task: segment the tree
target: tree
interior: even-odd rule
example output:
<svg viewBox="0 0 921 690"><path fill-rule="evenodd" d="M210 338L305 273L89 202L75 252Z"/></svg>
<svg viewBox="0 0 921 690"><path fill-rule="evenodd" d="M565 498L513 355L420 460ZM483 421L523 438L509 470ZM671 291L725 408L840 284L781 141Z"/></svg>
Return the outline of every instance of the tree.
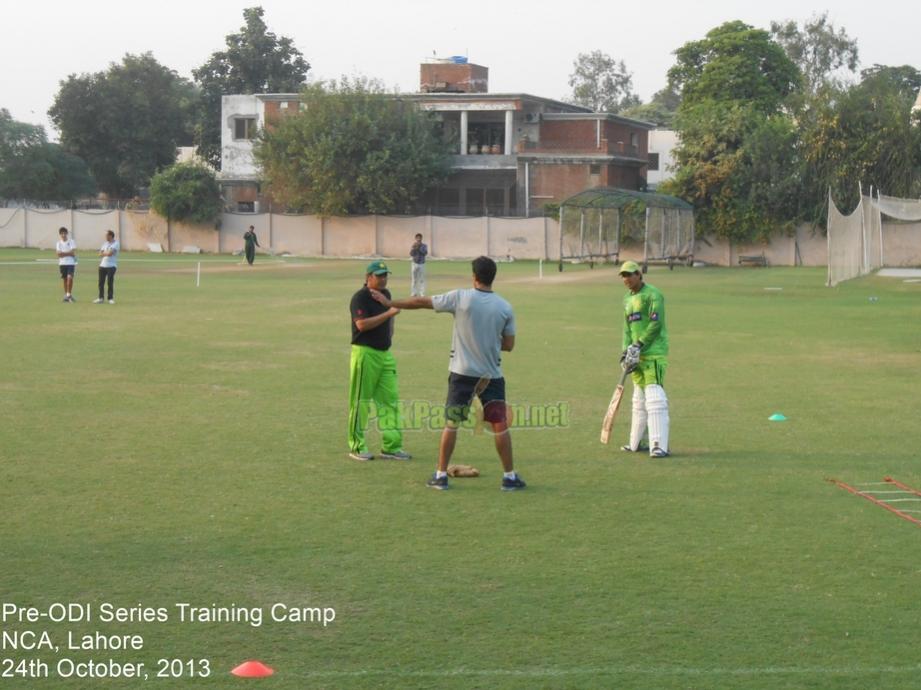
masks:
<svg viewBox="0 0 921 690"><path fill-rule="evenodd" d="M773 229L790 223L796 216L782 190L797 175L794 130L784 108L785 101L799 84L799 70L765 31L734 21L711 30L703 40L687 43L676 51L677 62L669 71L669 85L683 96L675 120L681 143L674 152L677 170L676 177L662 186L664 190L690 200L696 207L699 226L720 236L743 240L768 236Z"/></svg>
<svg viewBox="0 0 921 690"><path fill-rule="evenodd" d="M571 102L590 108L596 112L609 112L616 113L628 107L640 104L640 100L632 91L632 76L627 70L623 61L617 61L601 51L596 50L589 53L580 53L573 64L573 71L569 79L569 84L573 89Z"/></svg>
<svg viewBox="0 0 921 690"><path fill-rule="evenodd" d="M891 81L903 95L913 103L921 90L921 71L909 65L895 66L886 66L876 64L861 71L861 80L865 82L871 79L885 78Z"/></svg>
<svg viewBox="0 0 921 690"><path fill-rule="evenodd" d="M263 19L264 11L260 6L243 10L245 23L240 32L225 36L226 50L214 52L206 63L192 72L202 91L196 131L197 154L217 168L221 166L221 99L223 95L265 93L298 93L303 86L310 66L296 48L290 38L280 37L269 31Z"/></svg>
<svg viewBox="0 0 921 690"><path fill-rule="evenodd" d="M412 103L386 93L380 83L359 78L351 80L345 78L339 82L311 85L303 94L301 111L285 117L262 133L256 143L255 156L262 166L267 189L274 199L295 208L303 208L322 215L336 215L409 211L413 202L427 190L444 180L448 171L448 156L453 150L442 138L434 115L420 110Z"/></svg>
<svg viewBox="0 0 921 690"><path fill-rule="evenodd" d="M651 122L660 127L669 128L673 126L676 111L681 101L680 94L676 93L671 87L666 87L655 94L648 104L639 104L625 108L620 114L626 117Z"/></svg>
<svg viewBox="0 0 921 690"><path fill-rule="evenodd" d="M834 25L828 21L828 12L819 15L815 15L800 28L797 23L791 20L784 23L771 22L771 34L775 41L781 45L789 58L798 66L803 76L802 86L807 95L814 95L824 86L840 86L840 81L835 74L843 68L853 73L859 63L857 43L856 39L851 39L843 29L836 30Z"/></svg>
<svg viewBox="0 0 921 690"><path fill-rule="evenodd" d="M119 64L112 63L107 71L78 76L73 74L63 81L49 114L61 134L61 142L65 149L86 160L101 189L111 196L122 197L132 196L149 183L151 177L158 169L174 163L177 146L191 144L191 115L196 97L193 85L156 61L151 53L138 56L127 54Z"/></svg>
<svg viewBox="0 0 921 690"><path fill-rule="evenodd" d="M150 195L151 205L157 213L169 220L184 221L199 224L215 223L222 212L222 203L219 185L212 170L196 163L177 163L156 174L151 182Z"/></svg>
<svg viewBox="0 0 921 690"><path fill-rule="evenodd" d="M692 107L704 101L749 103L762 112L775 112L799 84L800 77L798 68L785 54L782 48L771 40L767 32L754 28L739 21L731 21L711 30L703 40L687 43L676 51L676 63L668 72L670 87L682 95L682 106Z"/></svg>
<svg viewBox="0 0 921 690"><path fill-rule="evenodd" d="M915 197L921 195L921 126L912 125L911 109L913 102L900 70L880 69L871 71L861 83L838 92L834 98L817 103L810 119L803 122L799 147L802 152L804 172L802 176L807 192L805 216L816 223L824 221L827 196L829 188L837 203L852 209L858 202L859 184L867 193L870 187L892 196Z"/></svg>
<svg viewBox="0 0 921 690"><path fill-rule="evenodd" d="M7 109L0 109L0 197L24 199L68 201L94 194L97 188L83 160L64 151L61 146L47 141L44 129L40 126L14 121Z"/></svg>

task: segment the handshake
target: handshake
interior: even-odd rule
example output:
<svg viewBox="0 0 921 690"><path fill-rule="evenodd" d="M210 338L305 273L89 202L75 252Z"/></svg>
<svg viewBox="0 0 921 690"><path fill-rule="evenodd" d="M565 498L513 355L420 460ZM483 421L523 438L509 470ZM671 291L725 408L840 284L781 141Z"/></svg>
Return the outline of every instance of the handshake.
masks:
<svg viewBox="0 0 921 690"><path fill-rule="evenodd" d="M620 363L623 370L629 372L636 368L639 362L642 345L639 343L633 343L625 350L623 352L620 358Z"/></svg>

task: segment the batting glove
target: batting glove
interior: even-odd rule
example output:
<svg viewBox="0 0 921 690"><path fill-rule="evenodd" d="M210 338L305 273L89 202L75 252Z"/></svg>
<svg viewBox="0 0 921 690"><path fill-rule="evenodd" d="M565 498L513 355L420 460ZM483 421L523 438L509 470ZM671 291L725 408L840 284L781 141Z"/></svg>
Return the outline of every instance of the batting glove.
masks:
<svg viewBox="0 0 921 690"><path fill-rule="evenodd" d="M641 345L635 343L632 344L625 350L621 359L623 368L626 369L634 369L638 364L640 359Z"/></svg>

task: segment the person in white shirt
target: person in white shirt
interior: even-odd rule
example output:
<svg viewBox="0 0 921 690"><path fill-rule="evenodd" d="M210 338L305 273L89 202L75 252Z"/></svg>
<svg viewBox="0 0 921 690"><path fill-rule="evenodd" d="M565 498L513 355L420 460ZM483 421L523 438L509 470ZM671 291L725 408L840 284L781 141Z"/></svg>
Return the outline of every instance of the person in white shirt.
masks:
<svg viewBox="0 0 921 690"><path fill-rule="evenodd" d="M107 284L108 300L108 304L115 304L114 297L114 279L117 268L117 261L120 248L119 242L115 240L115 233L109 229L106 233L106 240L97 254L102 257L98 271L98 297L93 303L100 304L104 302L104 289Z"/></svg>
<svg viewBox="0 0 921 690"><path fill-rule="evenodd" d="M483 405L483 418L493 429L495 447L503 468L502 491L524 490L527 485L514 469L511 437L507 413L505 380L501 367L501 352L512 352L515 344L516 328L514 313L510 304L491 289L498 269L490 257L480 256L472 262L472 288L456 290L430 297L420 296L394 301L378 290L371 290L371 296L385 307L400 309L432 309L436 312L452 313L454 321L449 369L448 391L445 408L445 425L442 432L437 469L426 486L438 490L448 490L447 468L454 450L459 426L467 419L474 397L478 397Z"/></svg>
<svg viewBox="0 0 921 690"><path fill-rule="evenodd" d="M76 254L76 245L73 239L68 238L68 231L66 227L61 227L59 230L60 239L56 244L56 252L59 262L59 268L61 277L63 282L64 294L63 302L75 302L72 294L75 269L77 263Z"/></svg>

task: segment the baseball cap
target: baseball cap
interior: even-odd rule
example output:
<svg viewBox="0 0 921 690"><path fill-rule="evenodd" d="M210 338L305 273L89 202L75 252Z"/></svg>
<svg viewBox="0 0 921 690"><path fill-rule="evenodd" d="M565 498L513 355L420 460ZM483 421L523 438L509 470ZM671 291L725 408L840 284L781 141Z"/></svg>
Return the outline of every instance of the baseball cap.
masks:
<svg viewBox="0 0 921 690"><path fill-rule="evenodd" d="M381 261L374 261L368 265L366 270L366 274L382 275L386 274L390 274L391 272L385 262Z"/></svg>
<svg viewBox="0 0 921 690"><path fill-rule="evenodd" d="M619 272L622 275L626 273L635 273L641 271L640 266L636 262L632 261L625 261L621 266Z"/></svg>

